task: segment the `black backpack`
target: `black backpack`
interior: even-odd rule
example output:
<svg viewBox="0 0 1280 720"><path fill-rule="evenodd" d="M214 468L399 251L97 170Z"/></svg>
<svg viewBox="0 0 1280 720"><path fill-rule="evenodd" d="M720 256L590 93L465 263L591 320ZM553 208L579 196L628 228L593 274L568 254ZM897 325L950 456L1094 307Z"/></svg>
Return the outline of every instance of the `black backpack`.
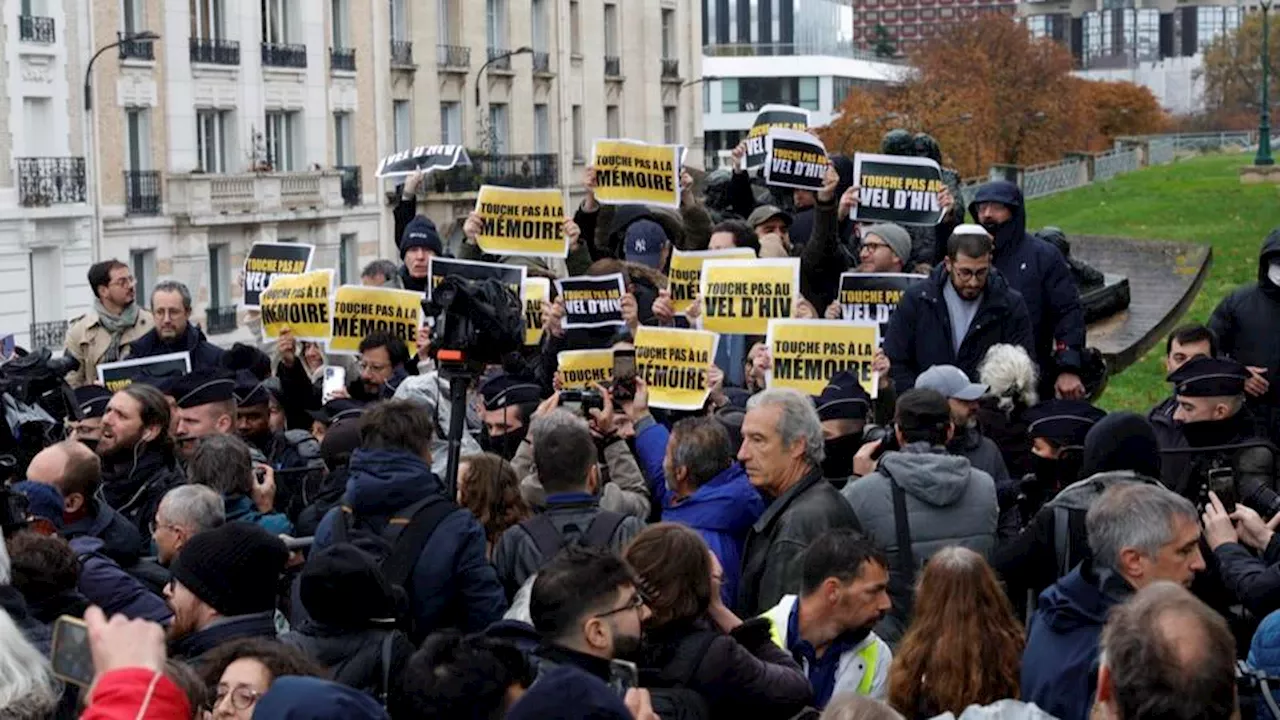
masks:
<svg viewBox="0 0 1280 720"><path fill-rule="evenodd" d="M518 526L531 537L544 562L548 561L570 542L558 529L553 522L546 514L540 513L521 522ZM614 512L601 510L591 520L585 529L580 529L573 525L569 525L564 529L579 532L575 539L576 544L586 547L607 548L614 534L627 516Z"/></svg>
<svg viewBox="0 0 1280 720"><path fill-rule="evenodd" d="M444 518L459 508L455 503L437 494L433 494L402 509L390 517L381 532L375 532L355 516L351 508L344 504L340 506L340 513L333 526L332 544L349 543L379 559L379 568L388 583L406 598L408 604L402 619L414 644L419 644L435 628L420 628L415 626L413 612L413 589L410 581L414 567L433 534Z"/></svg>
<svg viewBox="0 0 1280 720"><path fill-rule="evenodd" d="M710 720L713 716L710 705L704 697L690 686L705 656L716 639L722 636L719 632L704 629L697 631L682 639L674 655L661 670L641 669L641 685L649 690L652 706L656 715L664 720Z"/></svg>

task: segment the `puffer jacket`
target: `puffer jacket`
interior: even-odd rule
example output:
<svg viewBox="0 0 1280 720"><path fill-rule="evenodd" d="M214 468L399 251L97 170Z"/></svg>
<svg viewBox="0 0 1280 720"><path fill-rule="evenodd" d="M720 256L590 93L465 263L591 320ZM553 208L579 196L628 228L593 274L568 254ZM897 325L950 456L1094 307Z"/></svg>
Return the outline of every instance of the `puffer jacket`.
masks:
<svg viewBox="0 0 1280 720"><path fill-rule="evenodd" d="M989 558L995 546L998 521L998 508L995 484L990 475L973 468L965 457L948 454L945 449L918 442L884 454L875 472L845 486L842 494L877 546L885 549L891 565L889 589L894 609L874 628L877 634L892 646L900 639L910 619L916 577L920 569L936 551L951 545L965 546ZM891 478L904 490L914 568L904 569L900 563Z"/></svg>
<svg viewBox="0 0 1280 720"><path fill-rule="evenodd" d="M97 382L97 367L109 347L111 339L110 333L101 325L97 312L92 309L71 322L66 334L64 346L66 353L81 362L79 368L67 375L66 380L73 388ZM154 328L154 318L149 311L139 308L137 323L122 333L120 345L120 359L126 359L130 356L132 343L140 339Z"/></svg>

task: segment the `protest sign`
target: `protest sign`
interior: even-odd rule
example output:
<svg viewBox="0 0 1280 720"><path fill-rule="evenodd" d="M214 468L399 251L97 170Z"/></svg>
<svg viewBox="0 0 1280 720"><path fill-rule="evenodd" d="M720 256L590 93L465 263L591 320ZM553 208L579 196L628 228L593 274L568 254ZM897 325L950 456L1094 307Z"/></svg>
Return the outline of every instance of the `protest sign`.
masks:
<svg viewBox="0 0 1280 720"><path fill-rule="evenodd" d="M722 333L765 335L769 319L791 318L794 302L799 296L799 271L800 262L798 258L729 260L718 259L708 260L703 263L700 291L703 303L702 328Z"/></svg>
<svg viewBox="0 0 1280 720"><path fill-rule="evenodd" d="M331 338L328 348L329 353L353 355L358 354L360 342L371 333L384 332L401 339L412 352L416 352L417 331L422 324L421 293L391 288L345 285L338 288L334 296Z"/></svg>
<svg viewBox="0 0 1280 720"><path fill-rule="evenodd" d="M703 263L709 259L752 259L756 257L755 252L749 248L731 248L722 250L690 251L673 250L669 272L669 289L674 309L677 314L685 313L694 302L699 292Z"/></svg>
<svg viewBox="0 0 1280 720"><path fill-rule="evenodd" d="M281 275L293 275L309 272L314 251L314 246L305 244L291 243L258 242L253 244L246 258L243 270L244 280L244 295L243 306L248 309L260 309L260 294L269 286L274 278Z"/></svg>
<svg viewBox="0 0 1280 720"><path fill-rule="evenodd" d="M275 277L269 287L261 293L261 319L264 338L276 339L287 327L298 341L328 342L330 335L331 301L333 282L333 269L323 269L297 275L283 275Z"/></svg>
<svg viewBox="0 0 1280 720"><path fill-rule="evenodd" d="M766 375L767 387L793 388L811 396L819 395L835 374L846 370L854 373L873 399L877 394L877 378L872 369L879 340L879 326L872 322L860 321L798 320L774 320L769 322L767 342L772 363Z"/></svg>
<svg viewBox="0 0 1280 720"><path fill-rule="evenodd" d="M625 282L621 273L600 276L581 276L556 280L557 293L566 308L562 324L565 329L601 327L624 324L620 300L625 292Z"/></svg>
<svg viewBox="0 0 1280 720"><path fill-rule="evenodd" d="M153 382L166 377L183 375L191 372L190 355L188 351L178 352L101 364L97 365L97 383L112 392L118 391L135 382L144 383Z"/></svg>
<svg viewBox="0 0 1280 720"><path fill-rule="evenodd" d="M806 132L783 129L771 129L766 136L766 161L764 167L764 177L767 185L812 190L821 188L829 163L824 146L819 138Z"/></svg>
<svg viewBox="0 0 1280 720"><path fill-rule="evenodd" d="M483 280L487 278L494 278L506 285L519 297L523 298L523 287L527 268L522 265L513 265L447 258L431 256L428 261L428 275L430 279L426 298L431 299L431 290L438 286L447 276L457 276L472 280Z"/></svg>
<svg viewBox="0 0 1280 720"><path fill-rule="evenodd" d="M681 149L679 145L651 145L629 140L601 139L594 142L592 162L596 180L595 197L598 202L605 205L639 204L678 208L680 196L679 173L679 157Z"/></svg>
<svg viewBox="0 0 1280 720"><path fill-rule="evenodd" d="M538 277L525 278L523 285L524 293L523 300L525 312L526 339L524 344L532 346L539 345L543 334L542 315L542 303L550 300L550 279Z"/></svg>
<svg viewBox="0 0 1280 720"><path fill-rule="evenodd" d="M471 162L465 148L460 145L433 145L420 146L394 153L383 158L376 171L376 178L390 178L408 176L419 170L427 172L448 170L456 166L470 166Z"/></svg>
<svg viewBox="0 0 1280 720"><path fill-rule="evenodd" d="M565 217L563 194L557 189L517 189L485 185L478 192L475 211L480 215L483 225L477 240L479 247L486 253L513 256L542 256L567 257L570 244L562 229Z"/></svg>
<svg viewBox="0 0 1280 720"><path fill-rule="evenodd" d="M597 383L606 386L611 382L613 374L613 349L594 349L585 350L562 351L558 353L557 361L562 390L579 390L592 389L592 384Z"/></svg>
<svg viewBox="0 0 1280 720"><path fill-rule="evenodd" d="M757 113L747 137L747 149L744 168L748 170L761 167L765 164L766 152L765 137L771 129L777 128L801 131L807 130L809 126L809 111L799 107L777 104L767 104Z"/></svg>
<svg viewBox="0 0 1280 720"><path fill-rule="evenodd" d="M635 340L637 375L643 379L648 389L650 407L678 410L700 410L709 396L708 371L715 357L720 336L713 332L642 326L637 329Z"/></svg>
<svg viewBox="0 0 1280 720"><path fill-rule="evenodd" d="M899 273L860 273L846 272L841 275L839 298L842 310L842 319L875 323L879 326L881 342L887 330L890 317L910 285L926 278L925 275Z"/></svg>
<svg viewBox="0 0 1280 720"><path fill-rule="evenodd" d="M861 222L892 222L904 225L935 226L941 221L943 212L938 200L938 193L945 188L938 164L929 158L855 153L854 166L854 184L859 187L859 200L852 219Z"/></svg>

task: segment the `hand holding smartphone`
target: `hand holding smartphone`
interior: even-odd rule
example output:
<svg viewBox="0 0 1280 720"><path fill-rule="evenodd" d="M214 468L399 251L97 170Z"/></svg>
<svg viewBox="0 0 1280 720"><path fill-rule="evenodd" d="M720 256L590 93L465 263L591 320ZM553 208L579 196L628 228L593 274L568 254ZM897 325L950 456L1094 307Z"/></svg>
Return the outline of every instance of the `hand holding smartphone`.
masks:
<svg viewBox="0 0 1280 720"><path fill-rule="evenodd" d="M344 390L346 382L345 370L342 366L325 365L322 387L322 403L328 403L333 399L334 393L340 390Z"/></svg>

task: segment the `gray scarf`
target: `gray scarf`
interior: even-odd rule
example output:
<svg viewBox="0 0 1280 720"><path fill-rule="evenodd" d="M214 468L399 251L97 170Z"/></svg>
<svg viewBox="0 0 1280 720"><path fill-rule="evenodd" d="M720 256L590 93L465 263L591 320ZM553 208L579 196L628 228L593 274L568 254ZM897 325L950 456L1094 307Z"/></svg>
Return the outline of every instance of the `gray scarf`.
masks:
<svg viewBox="0 0 1280 720"><path fill-rule="evenodd" d="M131 303L118 316L110 314L100 300L94 301L94 309L98 316L99 323L110 335L110 342L101 362L114 362L120 359L120 346L123 333L137 324L138 320L138 307L136 303Z"/></svg>

